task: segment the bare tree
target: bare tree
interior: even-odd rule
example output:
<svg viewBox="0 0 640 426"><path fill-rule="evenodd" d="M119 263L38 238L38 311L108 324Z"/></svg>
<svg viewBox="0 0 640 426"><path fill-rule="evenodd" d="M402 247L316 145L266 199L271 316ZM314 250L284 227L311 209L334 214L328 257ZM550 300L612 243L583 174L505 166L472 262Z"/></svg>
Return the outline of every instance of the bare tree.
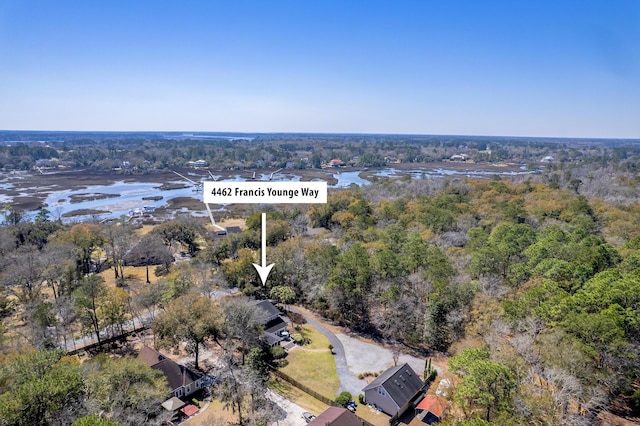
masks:
<svg viewBox="0 0 640 426"><path fill-rule="evenodd" d="M43 278L44 266L41 254L35 246L25 244L12 253L1 279L7 290L15 295L21 303L32 303L40 301L42 297L41 291L43 284Z"/></svg>
<svg viewBox="0 0 640 426"><path fill-rule="evenodd" d="M244 365L245 360L245 356L251 348L258 345L262 330L261 325L265 318L265 314L256 305L245 299L235 299L230 301L224 307L227 340L234 341L241 354L241 364Z"/></svg>
<svg viewBox="0 0 640 426"><path fill-rule="evenodd" d="M122 284L124 279L124 256L131 246L132 244L134 228L124 220L120 220L115 222L110 222L104 225L104 233L106 237L106 244L112 260L115 278L116 282Z"/></svg>

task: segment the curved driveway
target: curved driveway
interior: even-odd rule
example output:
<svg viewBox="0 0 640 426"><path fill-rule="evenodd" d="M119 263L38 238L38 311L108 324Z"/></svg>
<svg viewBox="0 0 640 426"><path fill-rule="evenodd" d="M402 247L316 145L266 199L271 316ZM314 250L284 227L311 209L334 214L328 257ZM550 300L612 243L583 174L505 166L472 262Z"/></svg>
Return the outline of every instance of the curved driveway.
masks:
<svg viewBox="0 0 640 426"><path fill-rule="evenodd" d="M327 337L333 347L337 373L341 384L338 392L347 391L351 393L353 397L357 400L357 395L362 393L362 388L366 386L367 382L358 378L349 371L345 354L344 346L337 336L309 315L304 311L290 305L289 309L303 316L307 322L325 336Z"/></svg>

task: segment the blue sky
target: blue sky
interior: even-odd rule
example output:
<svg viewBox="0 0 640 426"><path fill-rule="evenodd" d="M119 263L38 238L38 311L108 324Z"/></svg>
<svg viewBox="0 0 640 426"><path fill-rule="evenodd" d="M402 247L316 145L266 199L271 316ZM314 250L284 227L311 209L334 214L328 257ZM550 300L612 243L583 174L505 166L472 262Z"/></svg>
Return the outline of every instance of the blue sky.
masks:
<svg viewBox="0 0 640 426"><path fill-rule="evenodd" d="M256 1L58 1L0 0L0 129L47 130L115 130L396 133L640 138L640 1L556 0L462 1L290 0Z"/></svg>

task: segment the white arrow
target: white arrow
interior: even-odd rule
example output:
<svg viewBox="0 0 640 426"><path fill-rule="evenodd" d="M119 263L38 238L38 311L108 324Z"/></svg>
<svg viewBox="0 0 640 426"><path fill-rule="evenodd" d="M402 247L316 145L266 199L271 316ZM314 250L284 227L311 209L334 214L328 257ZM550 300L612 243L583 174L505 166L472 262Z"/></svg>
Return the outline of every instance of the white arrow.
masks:
<svg viewBox="0 0 640 426"><path fill-rule="evenodd" d="M262 265L259 265L253 262L253 265L256 269L259 275L264 286L270 272L274 265L275 264L266 265L266 213L262 213L261 217L262 225L262 231L261 235L262 239L261 252L261 259Z"/></svg>

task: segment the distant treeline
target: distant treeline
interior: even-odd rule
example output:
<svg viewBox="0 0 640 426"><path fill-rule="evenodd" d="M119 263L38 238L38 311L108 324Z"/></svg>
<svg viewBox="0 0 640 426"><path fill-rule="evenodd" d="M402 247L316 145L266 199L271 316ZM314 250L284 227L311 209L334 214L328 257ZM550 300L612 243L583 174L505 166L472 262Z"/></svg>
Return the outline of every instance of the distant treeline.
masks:
<svg viewBox="0 0 640 426"><path fill-rule="evenodd" d="M633 172L640 171L640 140L630 140L522 138L461 136L284 134L240 134L126 133L37 132L0 132L0 170L27 170L36 167L79 167L100 170L117 170L123 173L141 173L193 166L192 162L203 160L211 170L239 170L265 168L285 168L296 169L319 168L337 158L347 166L376 167L400 163L423 163L455 160L469 163L500 162L514 163L531 168L539 168L542 164L549 173L584 167L613 167L614 171Z"/></svg>

